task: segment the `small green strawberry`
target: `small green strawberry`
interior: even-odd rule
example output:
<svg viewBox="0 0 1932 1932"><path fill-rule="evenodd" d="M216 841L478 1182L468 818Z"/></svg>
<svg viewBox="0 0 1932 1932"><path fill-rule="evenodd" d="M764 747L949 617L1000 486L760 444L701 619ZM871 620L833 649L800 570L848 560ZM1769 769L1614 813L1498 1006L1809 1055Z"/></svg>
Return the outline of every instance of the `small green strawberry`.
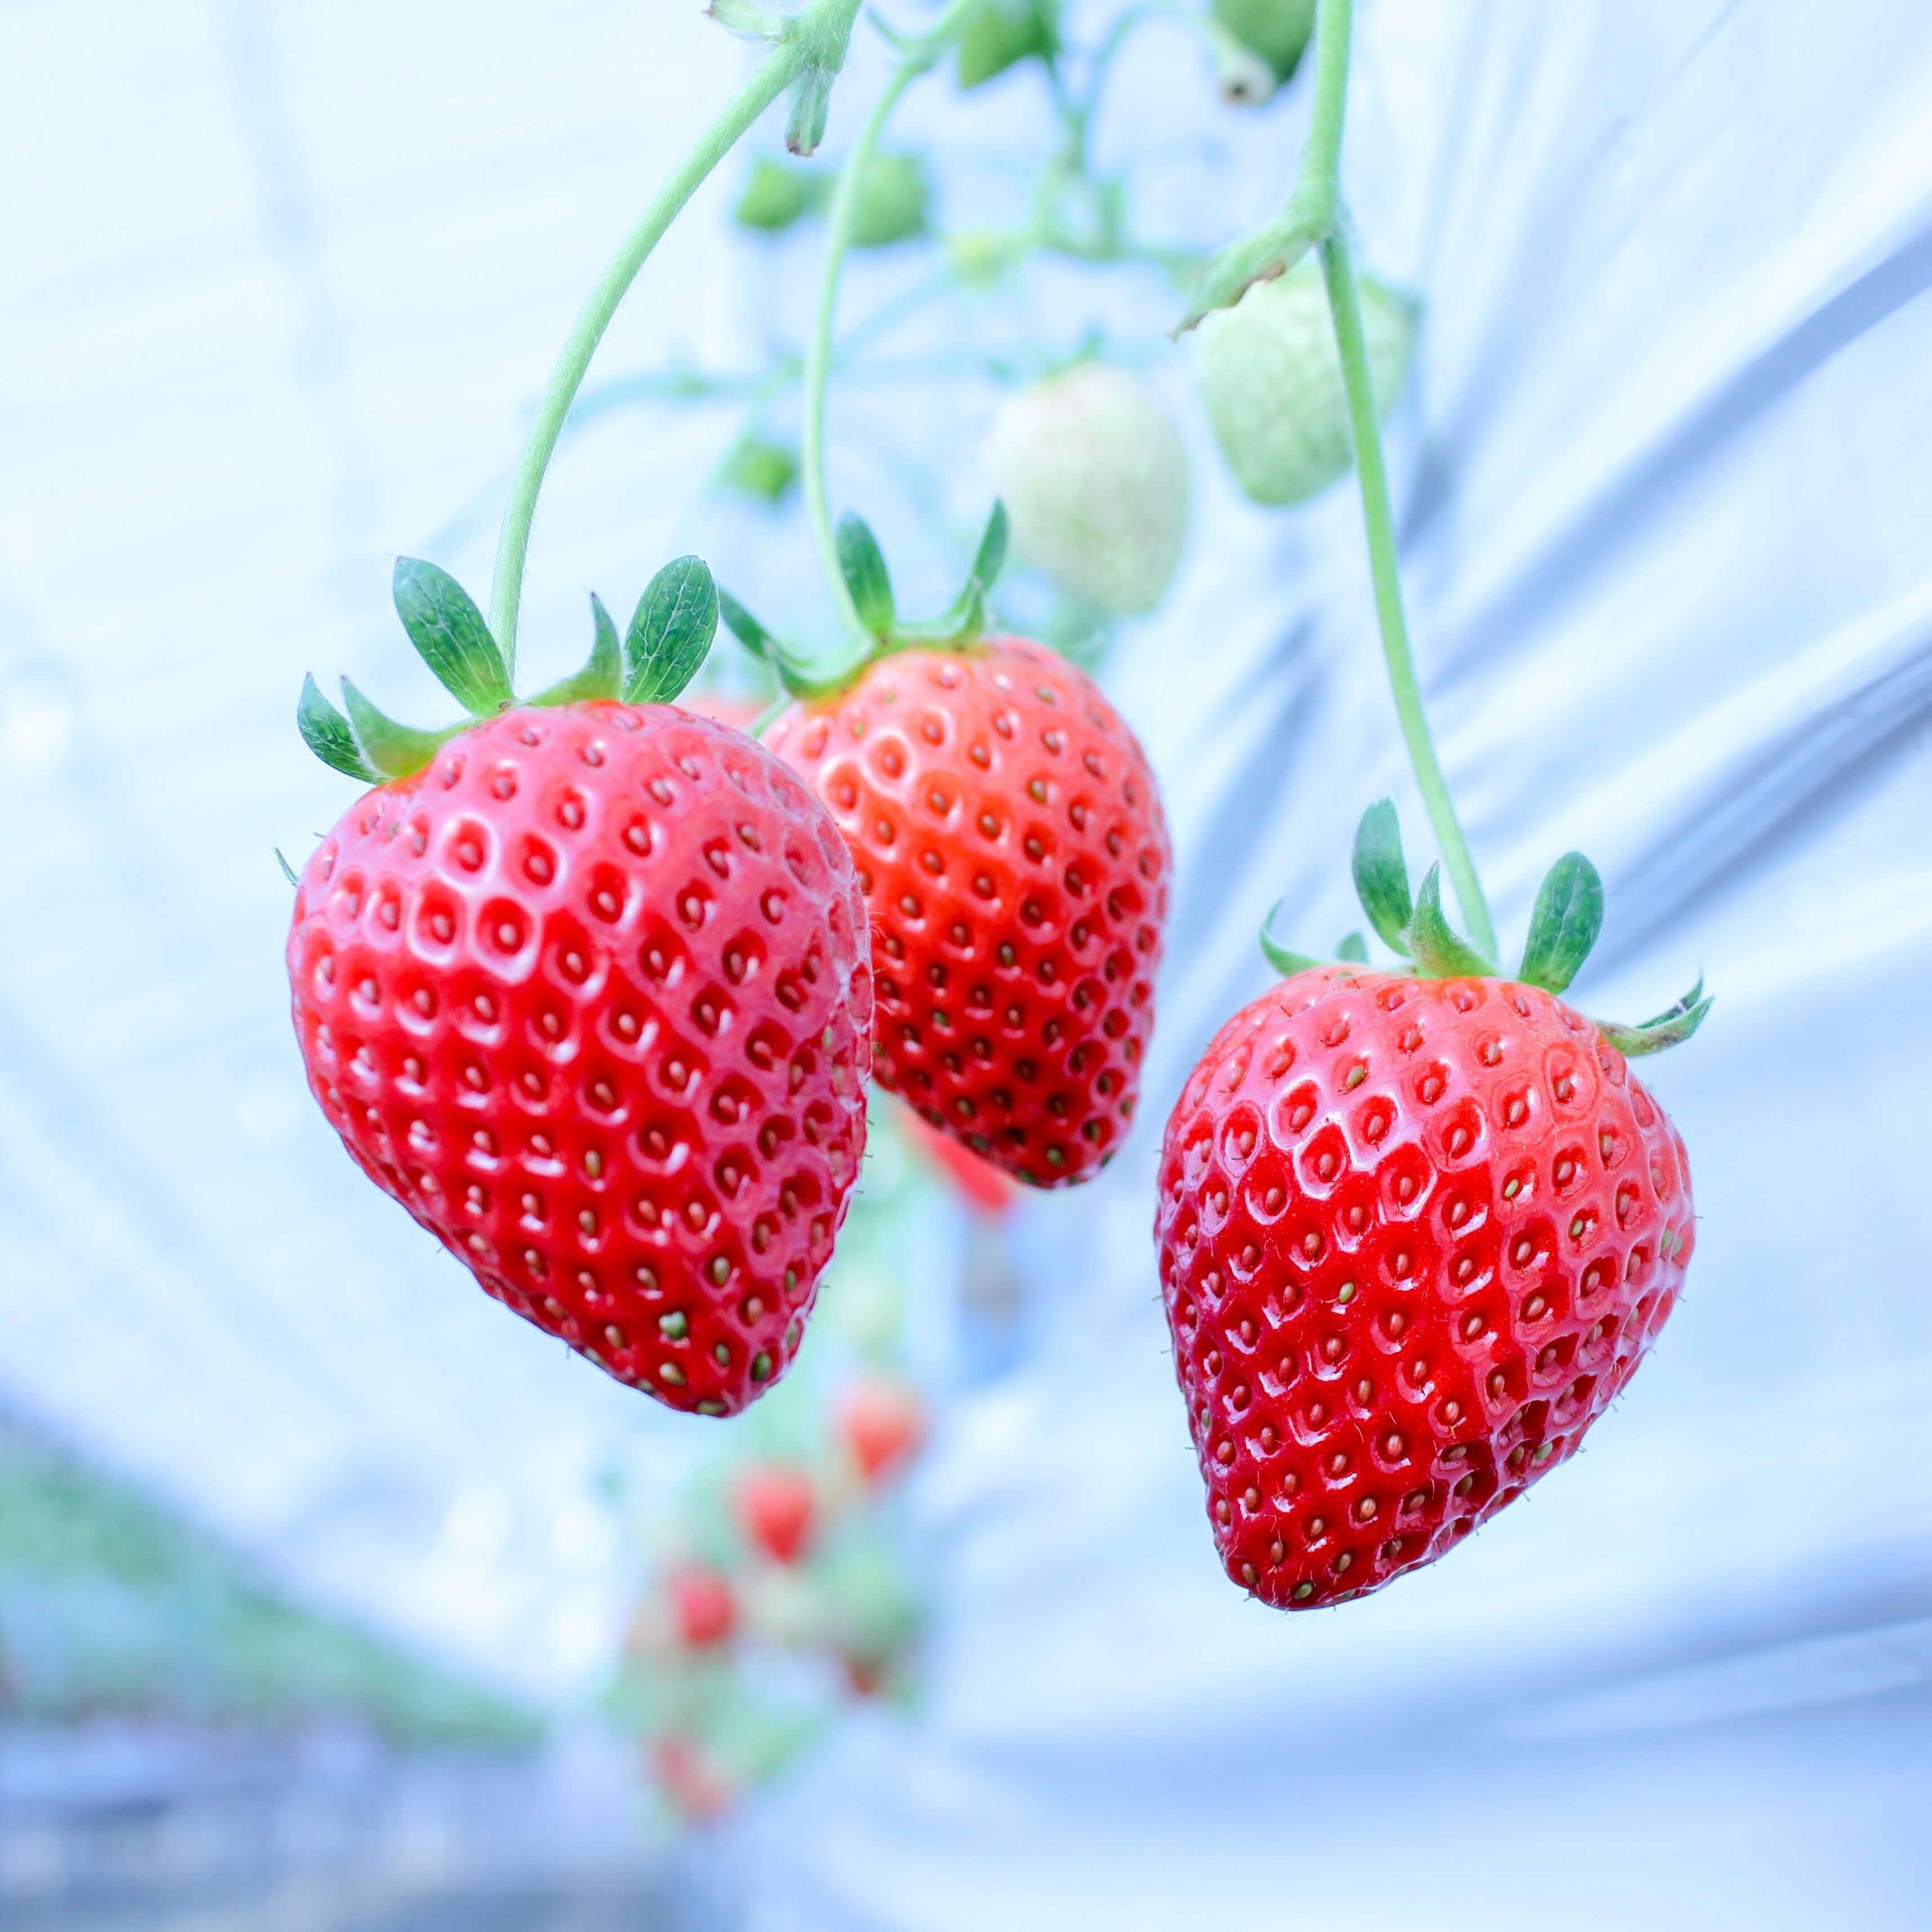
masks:
<svg viewBox="0 0 1932 1932"><path fill-rule="evenodd" d="M958 40L958 76L960 88L968 90L992 79L1020 62L1033 57L1051 61L1059 50L1059 0L982 0L969 16Z"/></svg>
<svg viewBox="0 0 1932 1932"><path fill-rule="evenodd" d="M754 165L734 210L734 218L742 226L766 233L781 232L821 206L824 196L822 177L811 170L761 157Z"/></svg>
<svg viewBox="0 0 1932 1932"><path fill-rule="evenodd" d="M1019 552L1059 584L1114 615L1144 614L1161 602L1179 563L1187 538L1192 482L1186 450L1178 429L1134 375L1115 367L1089 362L1028 386L1003 404L991 428L988 452Z"/></svg>
<svg viewBox="0 0 1932 1932"><path fill-rule="evenodd" d="M1278 85L1285 82L1294 74L1313 34L1317 0L1213 0L1211 16L1244 46L1268 63Z"/></svg>
<svg viewBox="0 0 1932 1932"><path fill-rule="evenodd" d="M911 152L881 152L872 157L861 178L851 244L858 248L884 248L915 238L926 232L931 194L929 172L923 156Z"/></svg>
<svg viewBox="0 0 1932 1932"><path fill-rule="evenodd" d="M1318 495L1348 472L1353 459L1346 398L1322 277L1317 263L1306 260L1282 276L1255 284L1232 309L1216 310L1203 319L1196 337L1196 379L1214 434L1237 482L1252 500L1268 505L1298 504ZM1361 282L1363 316L1374 389L1384 412L1399 394L1409 367L1417 315L1414 303L1369 278Z"/></svg>

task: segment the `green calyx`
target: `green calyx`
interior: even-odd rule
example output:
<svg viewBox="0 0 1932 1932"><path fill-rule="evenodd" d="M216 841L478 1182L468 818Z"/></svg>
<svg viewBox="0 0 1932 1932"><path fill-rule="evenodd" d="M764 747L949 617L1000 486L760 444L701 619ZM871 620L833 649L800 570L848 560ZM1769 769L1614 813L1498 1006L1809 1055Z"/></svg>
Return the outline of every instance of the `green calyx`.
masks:
<svg viewBox="0 0 1932 1932"><path fill-rule="evenodd" d="M1605 898L1600 878L1592 863L1580 853L1566 854L1550 868L1539 890L1521 959L1514 973L1507 975L1452 928L1442 904L1440 866L1432 863L1412 896L1394 803L1384 799L1370 806L1359 824L1352 862L1357 892L1371 928L1400 961L1395 970L1422 978L1507 977L1559 994L1566 991L1597 941L1603 922ZM1700 980L1690 991L1665 1011L1635 1026L1593 1020L1604 1038L1630 1058L1655 1053L1686 1041L1699 1029L1712 1003ZM1279 902L1261 928L1260 944L1270 963L1286 977L1333 963L1368 964L1366 945L1360 933L1350 933L1328 958L1286 949L1272 936Z"/></svg>
<svg viewBox="0 0 1932 1932"><path fill-rule="evenodd" d="M862 518L848 512L836 526L836 544L840 572L863 632L836 657L807 657L785 644L727 592L718 593L718 608L725 626L747 650L768 664L787 697L823 698L846 688L877 658L914 646L964 650L976 640L986 628L987 598L1006 559L1009 524L1004 505L996 500L963 587L947 610L930 620L904 620L899 617L889 571L875 536Z"/></svg>
<svg viewBox="0 0 1932 1932"><path fill-rule="evenodd" d="M457 724L424 731L387 717L345 676L340 711L323 695L312 675L305 678L298 706L297 727L308 748L332 768L370 784L407 778L424 769L450 737L518 704L502 654L479 609L456 580L431 563L406 557L398 560L392 584L396 608L413 646L440 683L470 714ZM719 598L707 565L694 556L668 563L651 580L622 639L601 601L592 596L594 635L591 656L580 670L524 700L533 706L556 706L597 698L644 704L672 702L688 684L709 652L718 621Z"/></svg>

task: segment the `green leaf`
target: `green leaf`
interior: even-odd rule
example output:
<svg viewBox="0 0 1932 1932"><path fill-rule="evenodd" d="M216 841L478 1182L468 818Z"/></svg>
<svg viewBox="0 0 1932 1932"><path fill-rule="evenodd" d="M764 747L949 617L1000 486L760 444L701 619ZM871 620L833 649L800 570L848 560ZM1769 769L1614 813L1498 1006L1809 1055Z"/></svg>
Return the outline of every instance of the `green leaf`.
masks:
<svg viewBox="0 0 1932 1932"><path fill-rule="evenodd" d="M398 724L380 710L345 676L341 682L346 709L356 741L369 764L386 780L409 777L427 767L443 742L467 728L462 724L438 730L422 731Z"/></svg>
<svg viewBox="0 0 1932 1932"><path fill-rule="evenodd" d="M1368 955L1364 937L1358 931L1351 931L1336 946L1335 957L1338 961L1353 964L1365 964L1368 963Z"/></svg>
<svg viewBox="0 0 1932 1932"><path fill-rule="evenodd" d="M1496 976L1496 968L1451 929L1441 907L1440 864L1431 865L1420 886L1406 934L1412 957L1424 974L1433 977Z"/></svg>
<svg viewBox="0 0 1932 1932"><path fill-rule="evenodd" d="M1604 916L1604 894L1600 878L1592 863L1581 854L1573 852L1562 856L1545 877L1534 908L1518 978L1558 994L1568 986L1599 937Z"/></svg>
<svg viewBox="0 0 1932 1932"><path fill-rule="evenodd" d="M709 566L695 556L686 556L665 566L653 578L637 607L623 646L626 670L622 694L626 701L637 704L672 702L684 689L703 663L715 636L721 606Z"/></svg>
<svg viewBox="0 0 1932 1932"><path fill-rule="evenodd" d="M724 624L741 644L760 659L772 660L777 654L776 640L734 596L721 588L717 592L720 614Z"/></svg>
<svg viewBox="0 0 1932 1932"><path fill-rule="evenodd" d="M1641 1057L1668 1049L1688 1040L1697 1031L1714 1002L1711 997L1703 997L1642 1026L1633 1028L1599 1020L1592 1022L1604 1038L1628 1058Z"/></svg>
<svg viewBox="0 0 1932 1932"><path fill-rule="evenodd" d="M1402 954L1408 950L1405 932L1414 911L1396 812L1391 801L1384 798L1367 808L1359 824L1353 852L1353 875L1359 899L1374 929L1386 944Z"/></svg>
<svg viewBox="0 0 1932 1932"><path fill-rule="evenodd" d="M1268 914L1258 934L1260 946L1270 964L1285 977L1292 977L1301 972L1330 962L1283 947L1273 937L1273 926L1285 901L1277 901Z"/></svg>
<svg viewBox="0 0 1932 1932"><path fill-rule="evenodd" d="M417 652L445 688L476 716L486 716L514 701L502 655L479 609L457 580L431 562L404 556L396 560L392 589L396 610Z"/></svg>
<svg viewBox="0 0 1932 1932"><path fill-rule="evenodd" d="M560 706L590 700L615 700L621 695L625 675L621 644L614 622L597 596L591 597L594 628L593 650L585 665L578 671L546 688L530 700L532 705L544 706Z"/></svg>
<svg viewBox="0 0 1932 1932"><path fill-rule="evenodd" d="M1640 1024L1639 1030L1646 1030L1676 1020L1698 1004L1703 997L1704 979L1701 973L1693 988L1684 995L1662 1012Z"/></svg>
<svg viewBox="0 0 1932 1932"><path fill-rule="evenodd" d="M822 206L826 194L826 182L818 172L762 158L754 164L734 211L734 219L743 227L766 233L782 232Z"/></svg>
<svg viewBox="0 0 1932 1932"><path fill-rule="evenodd" d="M380 775L363 755L349 722L322 694L311 674L305 678L298 701L297 716L298 729L307 747L322 762L344 775L370 784L380 782Z"/></svg>
<svg viewBox="0 0 1932 1932"><path fill-rule="evenodd" d="M983 0L968 16L960 37L958 57L958 82L962 89L974 88L1023 60L1036 58L1050 62L1059 51L1058 0Z"/></svg>
<svg viewBox="0 0 1932 1932"><path fill-rule="evenodd" d="M890 580L883 556L869 527L856 514L848 512L841 517L836 532L836 544L841 569L862 625L870 634L882 637L892 628L896 614Z"/></svg>

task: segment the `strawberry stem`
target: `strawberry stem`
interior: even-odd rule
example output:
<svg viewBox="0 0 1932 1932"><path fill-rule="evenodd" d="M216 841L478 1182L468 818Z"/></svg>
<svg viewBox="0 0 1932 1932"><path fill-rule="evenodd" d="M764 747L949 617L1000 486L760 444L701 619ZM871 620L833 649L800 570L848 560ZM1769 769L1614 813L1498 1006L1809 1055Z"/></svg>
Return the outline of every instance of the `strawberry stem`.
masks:
<svg viewBox="0 0 1932 1932"><path fill-rule="evenodd" d="M1291 205L1323 228L1320 252L1348 406L1378 625L1393 696L1408 754L1470 938L1477 951L1493 960L1498 953L1492 919L1436 751L1420 694L1402 603L1393 512L1353 254L1339 196L1339 170L1350 50L1352 0L1320 0L1316 43L1316 96L1307 146Z"/></svg>
<svg viewBox="0 0 1932 1932"><path fill-rule="evenodd" d="M693 194L767 107L808 68L815 70L831 50L842 55L860 0L815 0L785 23L771 51L702 134L648 204L586 302L565 344L542 397L516 473L500 534L492 586L491 627L508 670L514 674L518 626L527 550L538 497L570 408L603 334L647 257Z"/></svg>
<svg viewBox="0 0 1932 1932"><path fill-rule="evenodd" d="M931 68L966 22L978 0L952 0L927 33L904 46L901 59L862 127L841 167L830 207L820 293L804 372L800 469L808 525L843 630L871 644L874 640L856 607L842 567L824 474L824 430L826 387L832 358L833 323L843 266L855 231L864 176L893 108L912 81Z"/></svg>

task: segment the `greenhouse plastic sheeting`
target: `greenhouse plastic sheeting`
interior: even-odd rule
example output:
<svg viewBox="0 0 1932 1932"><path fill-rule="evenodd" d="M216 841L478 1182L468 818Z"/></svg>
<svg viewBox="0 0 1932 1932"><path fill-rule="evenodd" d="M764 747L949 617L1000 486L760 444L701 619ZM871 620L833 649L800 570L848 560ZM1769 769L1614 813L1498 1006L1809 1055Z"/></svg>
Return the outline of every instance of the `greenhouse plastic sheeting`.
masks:
<svg viewBox="0 0 1932 1932"><path fill-rule="evenodd" d="M1350 1932L1475 1932L1539 1925L1764 1928L1922 1924L1932 1802L1932 1310L1923 1245L1932 952L1932 14L1900 4L1522 4L1365 6L1345 170L1368 260L1428 301L1417 381L1396 416L1393 461L1412 617L1444 760L1509 932L1520 934L1541 868L1574 846L1603 868L1610 907L1605 947L1574 994L1589 1011L1652 1012L1705 972L1718 1000L1704 1034L1646 1071L1692 1149L1700 1238L1684 1300L1650 1364L1576 1460L1444 1563L1337 1611L1289 1618L1246 1602L1214 1563L1148 1251L1155 1136L1138 1136L1084 1218L1036 1213L1031 1262L1052 1316L1025 1372L962 1416L925 1499L950 1536L952 1622L921 1724L854 1736L746 1848L765 1928L1300 1926ZM1391 789L1414 839L1425 821L1400 767L1376 645L1357 505L1345 489L1289 522L1223 526L1175 609L1136 637L1115 682L1163 778L1175 831L1178 899L1148 1102L1160 1119L1217 1023L1266 983L1251 936L1277 895L1289 943L1329 946L1354 923L1342 866L1354 808Z"/></svg>
<svg viewBox="0 0 1932 1932"><path fill-rule="evenodd" d="M1108 679L1161 772L1174 834L1178 892L1142 1130L1098 1184L1029 1204L1018 1225L1031 1294L1028 1351L1015 1371L952 1405L916 1499L943 1563L942 1614L920 1708L874 1714L718 1846L760 1932L1232 1922L1407 1932L1564 1924L1645 1928L1916 1924L1932 1855L1932 1307L1926 1289L1924 1094L1932 1088L1932 16L1907 0L1369 0L1360 8L1346 176L1370 264L1426 304L1415 377L1396 406L1391 458L1418 650L1447 766L1507 931L1520 933L1541 871L1586 849L1609 894L1605 945L1575 990L1587 1009L1634 1016L1666 1005L1702 971L1718 1005L1694 1045L1656 1063L1654 1086L1692 1150L1699 1249L1682 1306L1586 1451L1448 1561L1371 1600L1288 1618L1250 1604L1220 1576L1178 1401L1148 1239L1157 1128L1198 1048L1266 976L1252 934L1276 898L1286 932L1326 945L1355 923L1345 868L1356 812L1387 790L1414 845L1425 824L1399 764L1375 640L1358 509L1346 488L1286 517L1242 505L1198 441L1199 524L1189 565L1166 609L1122 638ZM612 237L743 58L692 9L632 4L9 8L0 24L0 1394L244 1539L318 1597L346 1603L542 1689L567 1688L596 1663L615 1614L613 1562L590 1484L613 1442L639 1436L676 1461L679 1427L559 1353L481 1299L350 1169L304 1100L276 963L287 896L268 849L296 856L340 808L342 788L292 750L288 712L302 672L347 670L384 701L428 709L384 620L386 555L425 549L478 583L492 500L524 410ZM677 548L728 558L769 608L809 579L795 530L766 537L693 500L727 430L715 416L601 427L568 446L539 526L526 634L545 671L580 655L583 589L617 596ZM1102 155L1160 136L1168 213L1234 230L1288 179L1304 115L1293 98L1234 125L1151 26L1126 56ZM759 353L771 263L724 236L722 184L676 230L604 352L613 369ZM984 420L969 385L883 429L930 448ZM965 169L974 116L934 82L901 110L928 117L945 170ZM898 472L845 449L833 474L843 502ZM982 111L1024 125L1031 96L1016 82ZM946 484L947 508L984 506L970 464ZM1130 296L1149 326L1171 319L1159 286ZM1156 379L1191 422L1183 360ZM1042 298L1076 323L1090 292Z"/></svg>

